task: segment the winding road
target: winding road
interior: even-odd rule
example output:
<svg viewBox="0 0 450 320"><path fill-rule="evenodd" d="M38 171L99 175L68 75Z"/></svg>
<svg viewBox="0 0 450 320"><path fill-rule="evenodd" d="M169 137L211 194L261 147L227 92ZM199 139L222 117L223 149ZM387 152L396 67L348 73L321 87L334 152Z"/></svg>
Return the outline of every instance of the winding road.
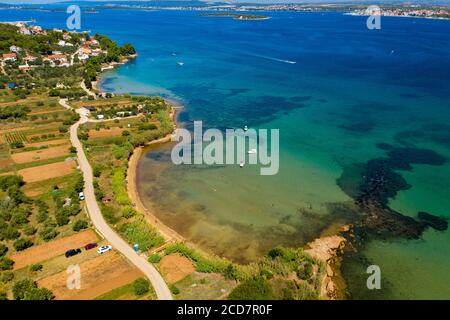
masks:
<svg viewBox="0 0 450 320"><path fill-rule="evenodd" d="M70 127L70 139L72 144L77 150L78 162L84 178L85 184L84 194L87 208L91 221L97 230L114 248L120 252L139 269L143 272L150 281L154 289L159 300L172 300L173 298L167 285L162 277L153 265L148 262L145 258L138 255L107 223L104 219L95 197L93 183L93 177L92 168L88 161L77 133L79 126L89 121L88 116L88 111L83 108L75 110L80 116L80 120ZM59 104L67 109L74 110L67 103L67 99L60 99Z"/></svg>

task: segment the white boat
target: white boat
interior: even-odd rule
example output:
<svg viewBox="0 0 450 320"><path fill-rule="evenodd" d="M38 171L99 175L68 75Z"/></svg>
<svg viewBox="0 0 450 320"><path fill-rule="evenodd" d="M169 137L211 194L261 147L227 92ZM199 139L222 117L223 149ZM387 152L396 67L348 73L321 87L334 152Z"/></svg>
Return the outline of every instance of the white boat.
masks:
<svg viewBox="0 0 450 320"><path fill-rule="evenodd" d="M244 167L244 163L242 160L239 165L241 169L242 168Z"/></svg>
<svg viewBox="0 0 450 320"><path fill-rule="evenodd" d="M183 66L184 64L184 62L178 62L176 63L180 66Z"/></svg>
<svg viewBox="0 0 450 320"><path fill-rule="evenodd" d="M248 154L256 154L257 152L257 151L254 147L252 150L251 148L248 152Z"/></svg>

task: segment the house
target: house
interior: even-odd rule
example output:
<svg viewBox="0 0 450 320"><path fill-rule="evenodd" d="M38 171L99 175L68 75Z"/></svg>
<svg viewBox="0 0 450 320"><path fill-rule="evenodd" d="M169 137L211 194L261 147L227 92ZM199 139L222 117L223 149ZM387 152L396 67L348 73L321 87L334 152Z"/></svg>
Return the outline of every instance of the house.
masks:
<svg viewBox="0 0 450 320"><path fill-rule="evenodd" d="M32 34L42 34L44 33L42 27L38 26L30 26L30 30Z"/></svg>
<svg viewBox="0 0 450 320"><path fill-rule="evenodd" d="M132 111L120 111L115 114L119 117L131 116L133 114Z"/></svg>
<svg viewBox="0 0 450 320"><path fill-rule="evenodd" d="M99 42L95 39L91 39L87 41L86 40L85 45L90 46L98 46L99 44Z"/></svg>
<svg viewBox="0 0 450 320"><path fill-rule="evenodd" d="M88 60L89 59L89 55L82 53L78 53L78 59L84 61L84 60Z"/></svg>
<svg viewBox="0 0 450 320"><path fill-rule="evenodd" d="M32 55L27 55L24 59L25 62L32 62L36 61L37 57L31 56Z"/></svg>
<svg viewBox="0 0 450 320"><path fill-rule="evenodd" d="M11 52L19 53L22 49L21 48L14 45L11 45L13 46L9 46L11 47L9 48Z"/></svg>
<svg viewBox="0 0 450 320"><path fill-rule="evenodd" d="M93 49L92 52L92 56L99 56L102 52L102 50L98 48L97 49Z"/></svg>
<svg viewBox="0 0 450 320"><path fill-rule="evenodd" d="M104 119L104 115L100 114L98 116L97 114L97 119L101 120Z"/></svg>
<svg viewBox="0 0 450 320"><path fill-rule="evenodd" d="M81 54L91 55L92 53L92 49L91 49L88 47L82 46L81 48L80 46L79 52L83 53Z"/></svg>
<svg viewBox="0 0 450 320"><path fill-rule="evenodd" d="M66 41L71 39L72 38L70 34L68 33L64 33L63 35L63 39L66 40Z"/></svg>
<svg viewBox="0 0 450 320"><path fill-rule="evenodd" d="M21 27L19 31L21 34L26 35L31 35L32 33L29 29L25 27Z"/></svg>
<svg viewBox="0 0 450 320"><path fill-rule="evenodd" d="M14 62L16 61L16 57L17 57L15 53L6 53L8 54L3 54L3 59L5 62L8 61Z"/></svg>
<svg viewBox="0 0 450 320"><path fill-rule="evenodd" d="M73 46L73 44L65 41L64 40L60 40L58 43L59 46Z"/></svg>
<svg viewBox="0 0 450 320"><path fill-rule="evenodd" d="M60 51L52 51L52 55L62 55L62 52Z"/></svg>
<svg viewBox="0 0 450 320"><path fill-rule="evenodd" d="M61 33L64 31L62 30L57 28L53 28L53 31Z"/></svg>
<svg viewBox="0 0 450 320"><path fill-rule="evenodd" d="M30 66L26 64L24 65L19 65L18 67L19 71L23 72L24 73L28 72L30 70Z"/></svg>
<svg viewBox="0 0 450 320"><path fill-rule="evenodd" d="M67 62L67 58L65 55L61 54L52 54L54 55L50 55L44 60L50 61L50 64L53 68L56 64L56 62L59 62L59 65L62 66L69 66L69 64Z"/></svg>

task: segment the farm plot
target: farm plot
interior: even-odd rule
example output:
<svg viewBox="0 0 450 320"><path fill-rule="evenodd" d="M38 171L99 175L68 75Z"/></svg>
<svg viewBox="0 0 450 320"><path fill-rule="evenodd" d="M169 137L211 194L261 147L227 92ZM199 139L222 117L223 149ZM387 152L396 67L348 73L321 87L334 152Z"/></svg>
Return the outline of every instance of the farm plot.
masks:
<svg viewBox="0 0 450 320"><path fill-rule="evenodd" d="M24 267L28 265L43 261L65 253L68 249L81 247L91 242L97 242L97 236L93 230L87 230L70 236L51 241L47 243L38 246L34 246L30 248L12 255L10 258L15 261L14 268L16 270Z"/></svg>
<svg viewBox="0 0 450 320"><path fill-rule="evenodd" d="M63 156L69 154L69 144L65 144L67 145L63 145L46 149L31 151L16 153L11 155L11 157L15 163L26 163L40 160L44 160Z"/></svg>
<svg viewBox="0 0 450 320"><path fill-rule="evenodd" d="M73 171L76 166L76 161L72 160L68 160L70 161L65 161L59 162L38 166L23 169L18 171L18 174L22 176L25 182L29 183L32 182L40 181L58 177L68 175Z"/></svg>
<svg viewBox="0 0 450 320"><path fill-rule="evenodd" d="M14 131L12 132L5 133L5 140L8 144L21 143L19 142L25 143L29 141L23 131Z"/></svg>
<svg viewBox="0 0 450 320"><path fill-rule="evenodd" d="M117 252L113 251L83 262L79 264L81 276L81 288L78 290L69 290L66 285L67 277L66 271L60 272L46 278L39 280L38 284L51 290L55 294L55 298L59 300L86 300L93 299L106 293L112 290L123 286L143 276L142 272L132 265Z"/></svg>

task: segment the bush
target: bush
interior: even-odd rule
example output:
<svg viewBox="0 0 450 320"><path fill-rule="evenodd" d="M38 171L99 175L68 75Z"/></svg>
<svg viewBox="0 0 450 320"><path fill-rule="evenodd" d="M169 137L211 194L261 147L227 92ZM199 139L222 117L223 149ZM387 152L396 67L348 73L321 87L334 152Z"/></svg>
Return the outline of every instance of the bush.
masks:
<svg viewBox="0 0 450 320"><path fill-rule="evenodd" d="M160 262L161 258L162 257L158 254L155 253L151 255L150 256L148 259L149 262L152 263L156 263Z"/></svg>
<svg viewBox="0 0 450 320"><path fill-rule="evenodd" d="M95 166L93 169L93 173L94 177L98 177L97 178L101 176L101 172L102 172L100 167L99 166Z"/></svg>
<svg viewBox="0 0 450 320"><path fill-rule="evenodd" d="M228 299L233 300L269 300L273 299L272 289L268 281L261 277L258 277L244 281L235 288L233 290L228 297Z"/></svg>
<svg viewBox="0 0 450 320"><path fill-rule="evenodd" d="M11 271L5 271L1 274L0 278L0 282L5 283L7 283L13 280L14 278L14 273Z"/></svg>
<svg viewBox="0 0 450 320"><path fill-rule="evenodd" d="M32 264L30 267L30 271L36 272L42 270L43 266L42 264Z"/></svg>
<svg viewBox="0 0 450 320"><path fill-rule="evenodd" d="M139 220L122 225L121 231L124 237L129 243L134 244L139 244L140 250L144 251L149 249L149 248L158 246L164 243L164 239L157 231L157 230L150 226L143 218Z"/></svg>
<svg viewBox="0 0 450 320"><path fill-rule="evenodd" d="M140 296L144 295L145 293L149 292L150 288L150 284L149 281L143 278L137 278L133 283L133 288L135 295Z"/></svg>
<svg viewBox="0 0 450 320"><path fill-rule="evenodd" d="M111 182L112 184L112 189L116 198L117 202L121 205L130 205L131 203L128 197L128 194L126 189L125 180L126 173L124 168L117 168L113 170Z"/></svg>
<svg viewBox="0 0 450 320"><path fill-rule="evenodd" d="M169 287L169 288L172 293L172 294L176 295L180 294L180 289L176 286L173 284L172 283Z"/></svg>
<svg viewBox="0 0 450 320"><path fill-rule="evenodd" d="M0 257L4 256L7 252L8 251L8 247L6 245L2 244L0 244Z"/></svg>
<svg viewBox="0 0 450 320"><path fill-rule="evenodd" d="M55 238L58 234L58 233L55 229L55 228L50 226L46 226L40 233L41 238L45 241L48 241Z"/></svg>
<svg viewBox="0 0 450 320"><path fill-rule="evenodd" d="M136 211L130 206L125 206L122 211L122 216L127 219L128 219L132 217L136 214Z"/></svg>
<svg viewBox="0 0 450 320"><path fill-rule="evenodd" d="M73 231L77 232L81 230L86 229L88 227L88 223L84 220L77 220L73 226Z"/></svg>
<svg viewBox="0 0 450 320"><path fill-rule="evenodd" d="M15 283L12 289L14 298L16 300L50 300L54 298L53 293L49 290L45 288L38 288L37 283L30 279L25 279L19 281Z"/></svg>
<svg viewBox="0 0 450 320"><path fill-rule="evenodd" d="M35 234L37 230L36 228L30 225L26 225L23 229L23 230L25 234L25 235L30 236Z"/></svg>
<svg viewBox="0 0 450 320"><path fill-rule="evenodd" d="M16 250L18 251L22 251L34 245L32 241L28 239L20 238L15 241L13 245Z"/></svg>
<svg viewBox="0 0 450 320"><path fill-rule="evenodd" d="M9 270L11 270L14 264L14 261L6 257L1 257L0 260L0 271Z"/></svg>

